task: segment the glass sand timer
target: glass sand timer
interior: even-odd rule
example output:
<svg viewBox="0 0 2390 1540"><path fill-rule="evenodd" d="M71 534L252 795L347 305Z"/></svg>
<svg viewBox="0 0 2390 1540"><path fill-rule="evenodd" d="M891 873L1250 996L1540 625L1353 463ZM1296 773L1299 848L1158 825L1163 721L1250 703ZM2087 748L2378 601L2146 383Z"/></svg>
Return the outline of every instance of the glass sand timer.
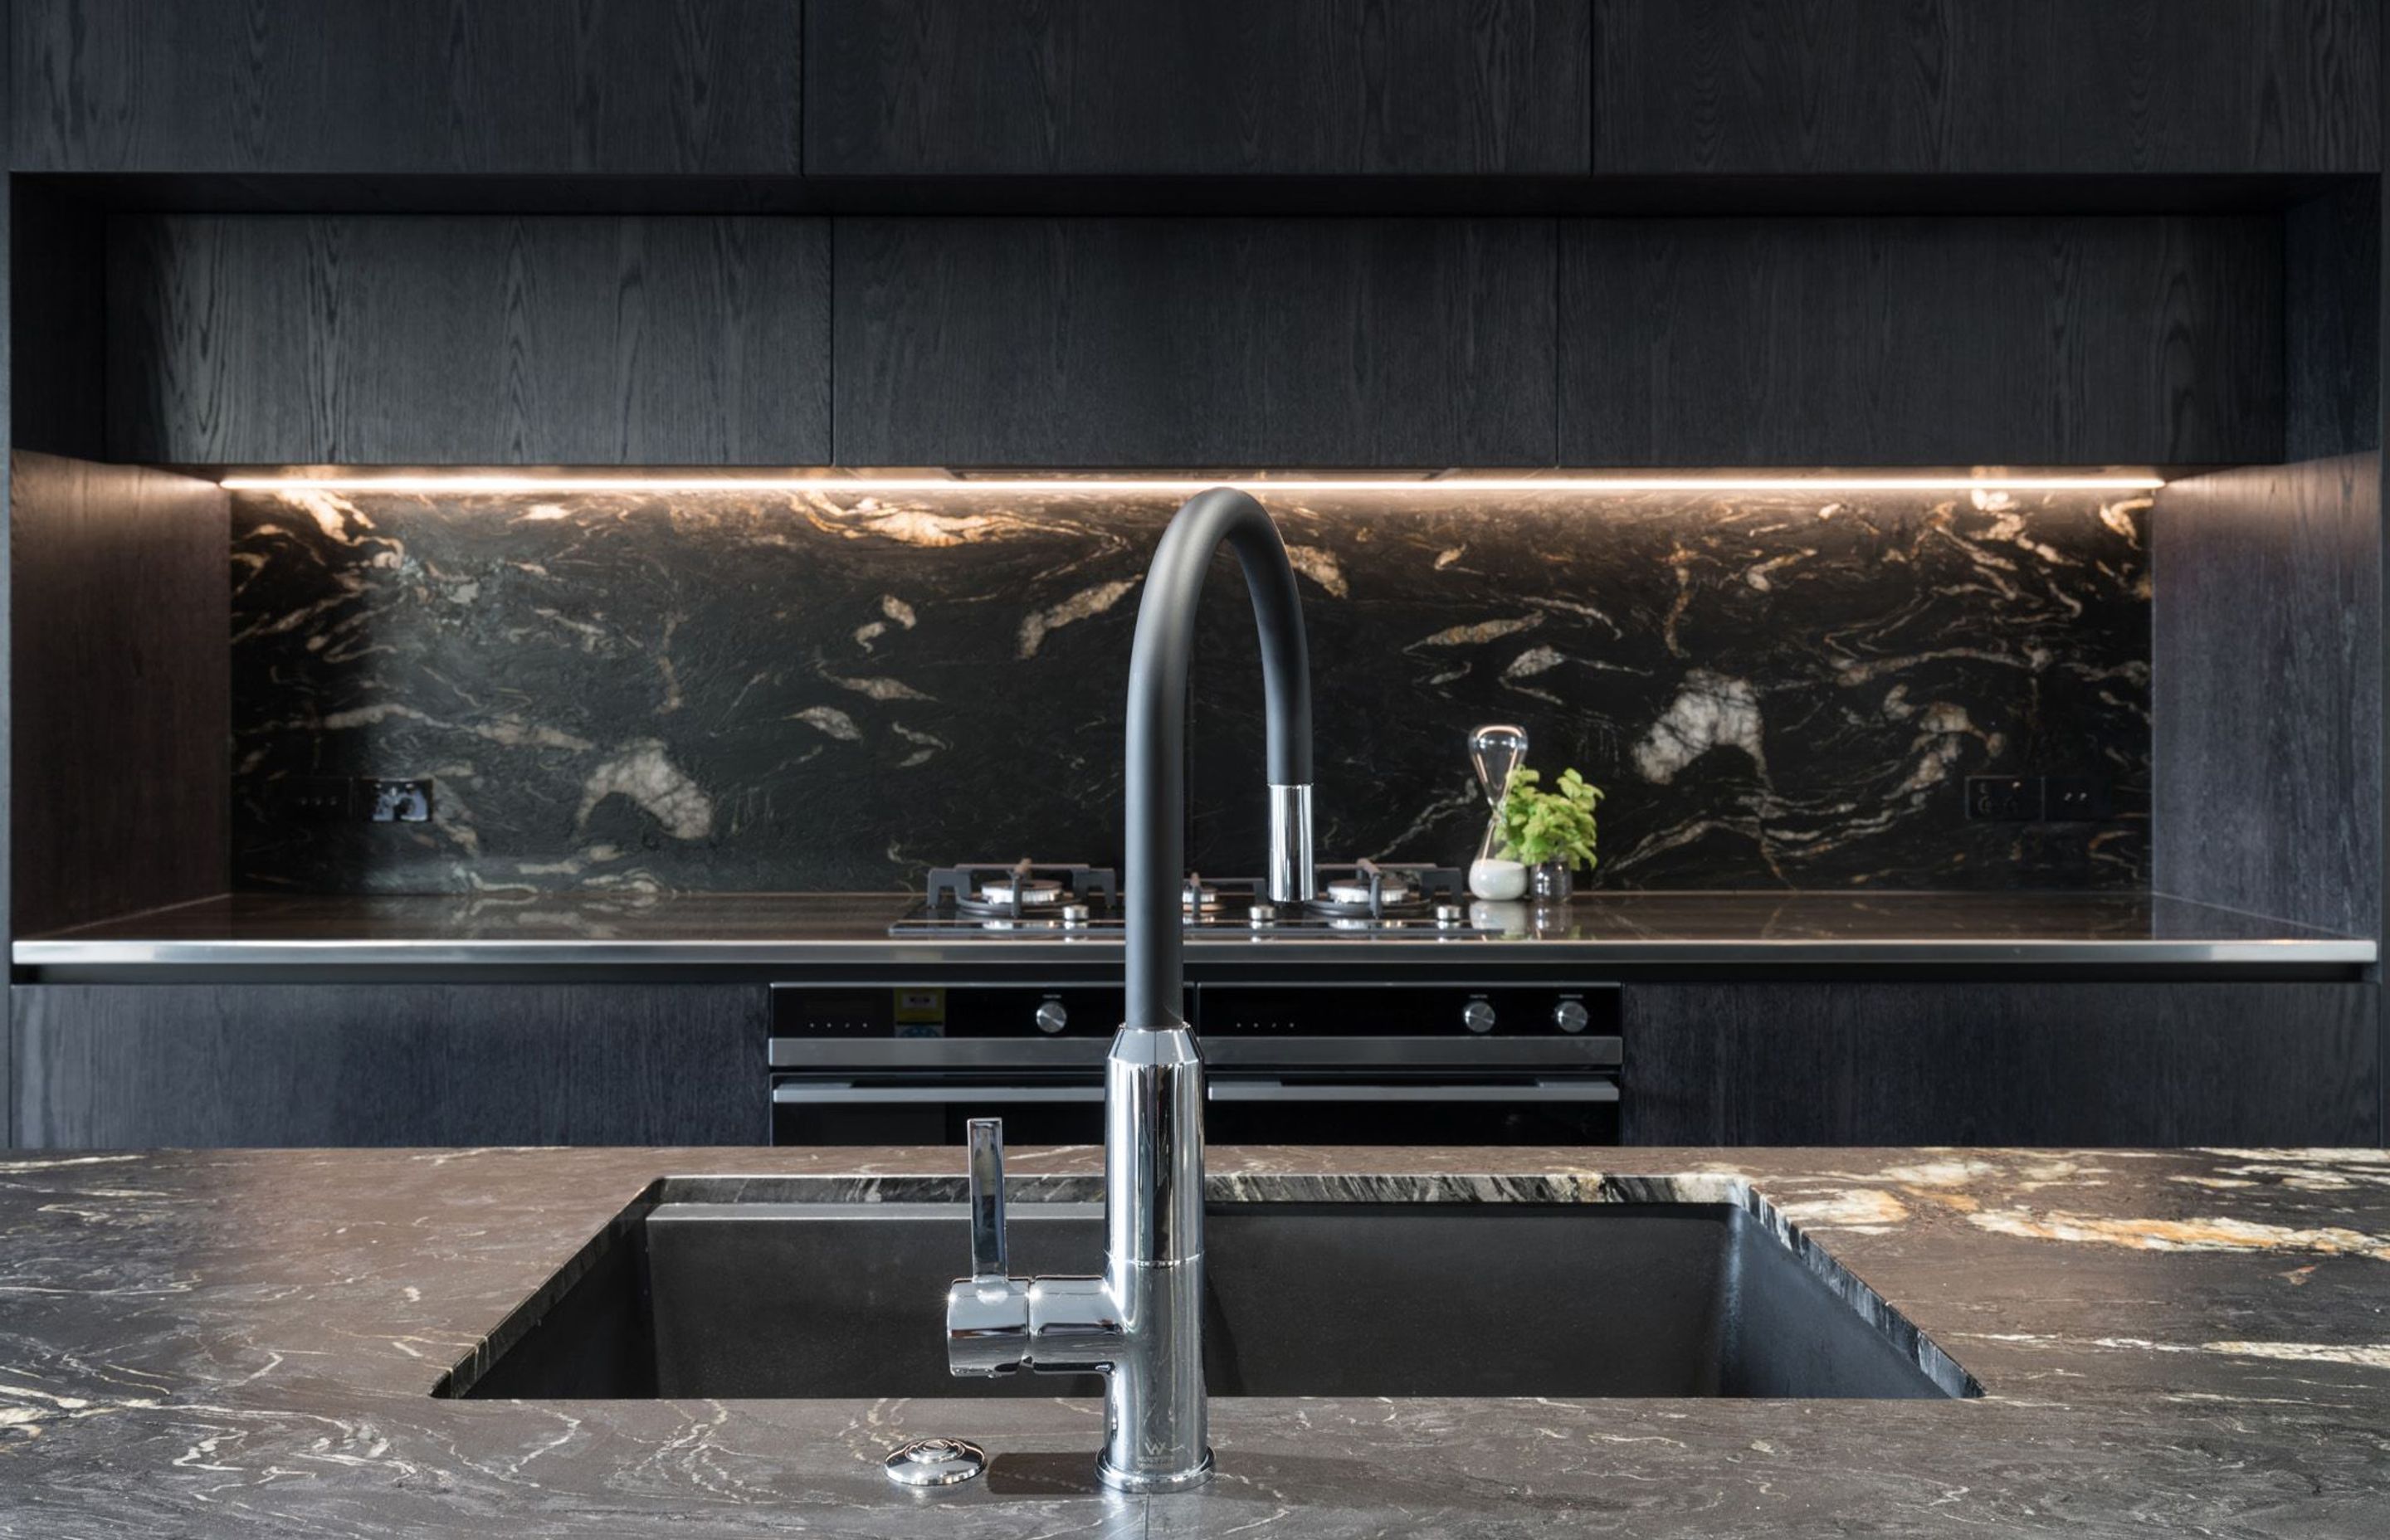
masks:
<svg viewBox="0 0 2390 1540"><path fill-rule="evenodd" d="M1524 728L1510 725L1488 725L1474 728L1469 738L1470 759L1489 805L1488 822L1469 869L1469 886L1472 895L1491 902L1522 899L1529 884L1525 864L1506 853L1502 830L1501 809L1512 776L1525 758L1529 742Z"/></svg>

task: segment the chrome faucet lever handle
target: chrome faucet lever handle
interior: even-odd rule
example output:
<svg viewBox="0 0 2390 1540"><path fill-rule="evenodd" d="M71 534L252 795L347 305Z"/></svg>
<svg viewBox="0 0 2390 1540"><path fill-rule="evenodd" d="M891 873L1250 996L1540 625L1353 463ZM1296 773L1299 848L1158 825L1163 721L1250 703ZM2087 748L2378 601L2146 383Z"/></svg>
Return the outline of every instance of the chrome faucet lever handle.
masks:
<svg viewBox="0 0 2390 1540"><path fill-rule="evenodd" d="M959 1377L990 1377L1013 1373L1028 1364L1030 1336L1029 1280L1010 1278L1008 1273L1000 1119L972 1119L968 1125L968 1168L971 1262L971 1277L955 1280L947 1295L946 1322L950 1372Z"/></svg>
<svg viewBox="0 0 2390 1540"><path fill-rule="evenodd" d="M969 1182L972 1280L981 1283L997 1283L1008 1277L1006 1213L1003 1185L1003 1138L1001 1119L970 1119L968 1124Z"/></svg>

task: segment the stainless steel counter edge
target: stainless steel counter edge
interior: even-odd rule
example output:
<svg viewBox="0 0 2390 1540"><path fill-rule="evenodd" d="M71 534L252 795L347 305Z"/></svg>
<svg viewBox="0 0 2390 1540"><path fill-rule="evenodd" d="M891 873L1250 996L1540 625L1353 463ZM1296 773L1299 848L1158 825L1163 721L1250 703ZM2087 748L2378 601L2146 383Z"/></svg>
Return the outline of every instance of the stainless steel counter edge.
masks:
<svg viewBox="0 0 2390 1540"><path fill-rule="evenodd" d="M1377 963L1399 966L1563 964L1747 966L2054 966L2365 968L2378 961L2378 946L2371 940L2332 937L2224 940L1934 938L1827 940L1812 938L1513 940L1465 937L1356 941L1189 939L1189 963L1219 964L1241 956L1272 964ZM147 968L544 968L651 966L660 968L877 965L993 967L1102 961L1121 952L1117 939L1092 937L1065 941L989 943L916 938L743 941L702 940L161 940L62 938L15 942L12 961L26 969L136 969Z"/></svg>

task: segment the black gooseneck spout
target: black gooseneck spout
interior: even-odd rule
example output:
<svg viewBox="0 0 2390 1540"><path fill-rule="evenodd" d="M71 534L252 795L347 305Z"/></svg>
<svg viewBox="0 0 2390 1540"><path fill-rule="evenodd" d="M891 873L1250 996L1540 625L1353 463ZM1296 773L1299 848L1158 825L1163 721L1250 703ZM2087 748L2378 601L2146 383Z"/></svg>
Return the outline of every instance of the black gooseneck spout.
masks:
<svg viewBox="0 0 2390 1540"><path fill-rule="evenodd" d="M1130 670L1125 764L1126 1026L1157 1029L1182 1025L1186 722L1189 656L1202 583L1216 549L1226 543L1239 558L1255 612L1261 647L1267 722L1266 755L1272 824L1269 883L1273 902L1302 902L1316 896L1309 815L1313 762L1307 646L1293 571L1279 532L1258 502L1241 491L1220 486L1188 499L1169 524L1149 571L1137 621Z"/></svg>
<svg viewBox="0 0 2390 1540"><path fill-rule="evenodd" d="M1126 751L1126 1011L1105 1060L1105 1256L1101 1276L1014 1277L1004 1269L1000 1126L992 1120L971 1124L972 1275L951 1285L945 1310L950 1368L958 1375L1102 1372L1106 1377L1105 1434L1097 1474L1105 1486L1132 1493L1180 1492L1201 1485L1213 1471L1204 1378L1203 1062L1194 1034L1182 1019L1185 725L1189 656L1200 590L1214 554L1225 542L1240 558L1259 622L1266 692L1272 827L1269 895L1296 903L1315 893L1309 829L1311 734L1306 646L1293 574L1276 528L1250 495L1226 488L1204 491L1184 504L1165 532L1146 579L1132 651Z"/></svg>

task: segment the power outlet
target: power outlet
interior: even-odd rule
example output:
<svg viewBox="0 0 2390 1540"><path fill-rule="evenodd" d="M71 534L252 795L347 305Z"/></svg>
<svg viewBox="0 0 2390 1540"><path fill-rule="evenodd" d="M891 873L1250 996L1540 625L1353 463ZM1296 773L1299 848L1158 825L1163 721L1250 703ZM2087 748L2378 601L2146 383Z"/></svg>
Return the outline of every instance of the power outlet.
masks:
<svg viewBox="0 0 2390 1540"><path fill-rule="evenodd" d="M353 782L345 776L302 776L288 782L284 796L284 808L292 820L304 823L324 824L346 822L352 815Z"/></svg>
<svg viewBox="0 0 2390 1540"><path fill-rule="evenodd" d="M2094 777L2052 776L2044 779L2044 817L2049 822L2092 822L2103 820L2108 815L2105 784Z"/></svg>
<svg viewBox="0 0 2390 1540"><path fill-rule="evenodd" d="M1966 779L1966 815L1970 821L2038 822L2043 815L2044 784L2042 778L2031 776L1973 776Z"/></svg>
<svg viewBox="0 0 2390 1540"><path fill-rule="evenodd" d="M2106 783L2095 777L2072 776L1970 776L1966 782L1966 817L1971 821L2033 823L2101 822L2109 816Z"/></svg>
<svg viewBox="0 0 2390 1540"><path fill-rule="evenodd" d="M429 822L431 816L434 782L430 777L392 777L301 776L287 782L282 805L286 815L295 822L313 824Z"/></svg>
<svg viewBox="0 0 2390 1540"><path fill-rule="evenodd" d="M412 823L428 822L431 816L432 781L429 778L359 777L355 789L355 806L359 816L366 821L379 823L396 822Z"/></svg>

